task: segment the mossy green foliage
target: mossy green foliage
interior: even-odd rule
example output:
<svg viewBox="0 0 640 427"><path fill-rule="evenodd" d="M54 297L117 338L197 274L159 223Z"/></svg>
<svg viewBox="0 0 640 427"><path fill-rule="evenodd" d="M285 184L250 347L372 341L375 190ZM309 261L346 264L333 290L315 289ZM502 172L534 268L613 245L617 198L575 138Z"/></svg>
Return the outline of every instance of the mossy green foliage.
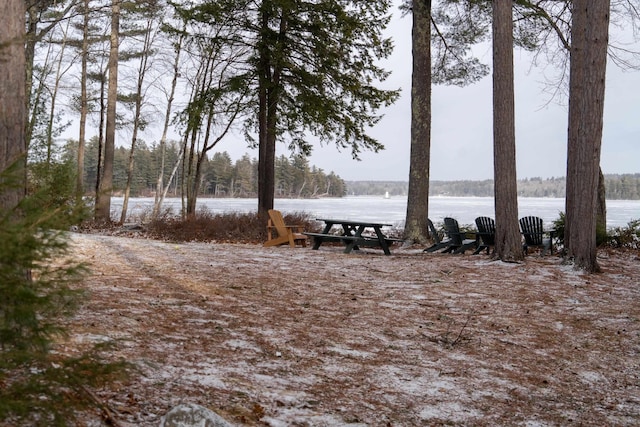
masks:
<svg viewBox="0 0 640 427"><path fill-rule="evenodd" d="M596 230L596 243L598 247L607 246L617 248L640 249L640 218L629 222L626 227L617 227L607 230L605 226L601 225L597 225ZM559 217L553 222L556 236L560 244L564 244L565 216L564 212L559 212Z"/></svg>
<svg viewBox="0 0 640 427"><path fill-rule="evenodd" d="M6 421L13 425L60 426L72 424L76 409L93 405L87 387L108 379L116 372L122 372L121 365L101 362L98 347L79 357L65 357L54 351L56 340L66 333L61 325L65 317L73 314L81 301L82 293L74 286L83 276L86 269L68 256L68 227L79 220L83 209L77 207L72 194L63 190L73 186L56 186L60 176L47 178L30 188L30 193L15 206L0 207L0 316L0 421ZM0 173L0 194L19 181L7 176L13 169Z"/></svg>
<svg viewBox="0 0 640 427"><path fill-rule="evenodd" d="M619 248L640 249L640 219L636 219L629 222L626 227L616 227L609 232L608 239L608 244L615 248Z"/></svg>

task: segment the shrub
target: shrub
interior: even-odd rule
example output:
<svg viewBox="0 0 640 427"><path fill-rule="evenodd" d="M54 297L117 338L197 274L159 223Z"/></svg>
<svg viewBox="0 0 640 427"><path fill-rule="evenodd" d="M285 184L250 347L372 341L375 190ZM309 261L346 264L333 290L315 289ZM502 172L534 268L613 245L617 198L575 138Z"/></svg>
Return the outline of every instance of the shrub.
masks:
<svg viewBox="0 0 640 427"><path fill-rule="evenodd" d="M619 248L640 249L640 218L629 222L626 227L615 227L609 230L604 227L597 227L596 232L596 242L597 246L607 246L615 248ZM556 235L560 244L564 245L565 215L563 212L559 212L559 218L553 221Z"/></svg>
<svg viewBox="0 0 640 427"><path fill-rule="evenodd" d="M559 244L564 245L565 220L565 216L564 212L560 211L559 213L559 217L555 220L553 222L554 227L555 231L555 235L559 243Z"/></svg>
<svg viewBox="0 0 640 427"><path fill-rule="evenodd" d="M247 243L260 243L266 240L266 226L258 217L257 213L231 213L213 214L206 210L200 210L194 216L183 219L179 217L165 215L148 223L147 230L149 237L171 241L209 241ZM309 214L298 212L284 215L285 223L301 225L307 230L314 230L315 222L309 219Z"/></svg>
<svg viewBox="0 0 640 427"><path fill-rule="evenodd" d="M0 420L7 421L10 425L57 426L72 424L77 409L94 405L86 386L108 379L111 373L120 372L121 365L101 363L96 349L78 358L67 358L52 351L56 338L66 333L61 325L63 317L73 315L81 300L81 292L73 287L83 276L84 267L68 258L67 225L79 221L73 214L77 209L66 209L74 203L70 198L58 198L46 185L41 188L36 187L15 207L0 207L0 309ZM0 200L11 180L4 171L0 176Z"/></svg>
<svg viewBox="0 0 640 427"><path fill-rule="evenodd" d="M72 224L78 222L89 215L89 210L84 200L77 200L75 195L76 181L76 171L73 161L66 162L34 163L28 165L28 194L39 203L43 203L43 210L55 211L58 217L56 223L50 225L65 228Z"/></svg>
<svg viewBox="0 0 640 427"><path fill-rule="evenodd" d="M555 235L560 245L564 245L565 230L565 226L566 216L564 212L559 212L559 217L553 221L555 231ZM605 245L608 241L609 237L605 225L596 225L596 245L599 246Z"/></svg>
<svg viewBox="0 0 640 427"><path fill-rule="evenodd" d="M615 227L609 232L608 241L609 246L616 248L640 249L640 218L629 222L626 227Z"/></svg>

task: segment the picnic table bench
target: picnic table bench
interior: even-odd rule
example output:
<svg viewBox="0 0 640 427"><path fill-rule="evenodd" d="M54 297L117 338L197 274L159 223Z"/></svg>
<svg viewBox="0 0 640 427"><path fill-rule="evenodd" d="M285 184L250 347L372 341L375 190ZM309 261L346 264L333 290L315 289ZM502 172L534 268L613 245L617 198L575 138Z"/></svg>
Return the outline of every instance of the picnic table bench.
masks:
<svg viewBox="0 0 640 427"><path fill-rule="evenodd" d="M392 226L392 224L377 223L353 220L325 219L315 219L325 223L323 231L319 233L307 232L302 233L313 238L314 242L312 249L316 250L325 242L339 242L345 245L344 253L349 253L362 247L378 247L382 249L387 256L391 254L389 246L395 242L399 242L403 240L388 237L382 232L382 228ZM336 233L330 233L333 226L337 226L341 229ZM363 232L368 229L373 229L372 233L363 235Z"/></svg>

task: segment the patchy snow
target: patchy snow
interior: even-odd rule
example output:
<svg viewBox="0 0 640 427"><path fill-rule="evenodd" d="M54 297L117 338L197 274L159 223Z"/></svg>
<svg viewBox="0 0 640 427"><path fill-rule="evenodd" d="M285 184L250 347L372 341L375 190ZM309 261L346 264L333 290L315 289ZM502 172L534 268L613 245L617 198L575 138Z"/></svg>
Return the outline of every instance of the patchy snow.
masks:
<svg viewBox="0 0 640 427"><path fill-rule="evenodd" d="M178 403L193 403L208 407L238 426L337 426L510 425L537 426L560 425L640 425L640 260L638 252L610 252L599 257L604 272L588 276L562 264L558 257L531 255L521 264L493 262L485 256L422 253L422 248L393 248L391 257L372 249L344 255L340 247L324 246L318 250L238 244L170 243L110 236L73 234L74 256L90 265L91 273L81 286L89 291L87 301L69 325L71 334L58 350L72 353L95 342L112 341L109 358L130 360L137 368L128 380L94 391L109 406L123 426L157 426L161 416Z"/></svg>

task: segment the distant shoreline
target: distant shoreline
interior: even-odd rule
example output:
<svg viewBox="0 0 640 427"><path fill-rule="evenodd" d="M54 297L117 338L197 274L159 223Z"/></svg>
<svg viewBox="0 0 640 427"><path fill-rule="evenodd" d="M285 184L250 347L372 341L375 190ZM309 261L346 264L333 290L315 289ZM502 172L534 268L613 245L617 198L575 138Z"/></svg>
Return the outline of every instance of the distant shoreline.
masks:
<svg viewBox="0 0 640 427"><path fill-rule="evenodd" d="M461 197L494 197L494 187L492 178L485 180L466 180L444 181L434 180L430 181L430 197L438 196ZM534 197L565 198L566 181L564 177L543 178L535 177L518 180L517 186L519 197ZM606 200L640 200L640 173L632 174L605 174ZM348 195L376 195L388 192L390 196L406 196L408 192L408 181L344 180Z"/></svg>

